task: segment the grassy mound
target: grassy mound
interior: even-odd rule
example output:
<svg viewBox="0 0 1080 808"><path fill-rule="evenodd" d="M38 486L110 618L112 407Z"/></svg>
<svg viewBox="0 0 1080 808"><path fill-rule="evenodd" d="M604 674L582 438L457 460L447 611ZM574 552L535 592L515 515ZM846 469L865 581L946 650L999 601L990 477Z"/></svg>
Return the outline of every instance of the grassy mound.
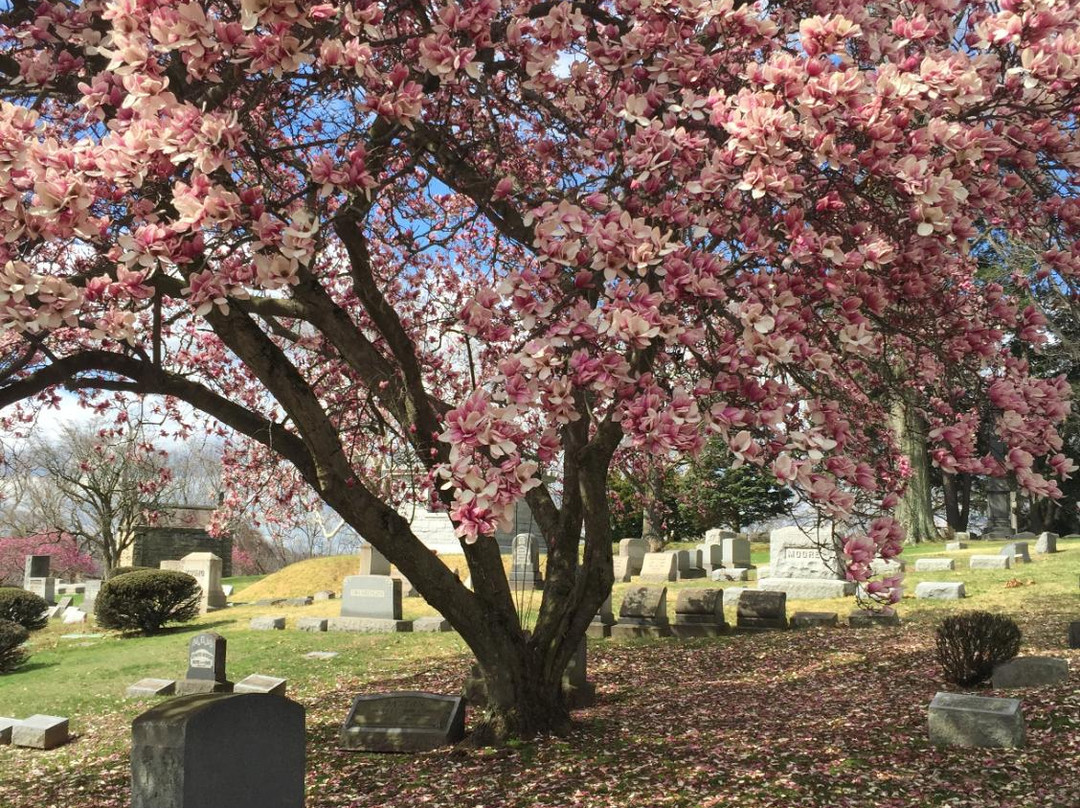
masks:
<svg viewBox="0 0 1080 808"><path fill-rule="evenodd" d="M343 580L346 576L356 574L359 566L359 558L355 555L344 555L309 559L292 564L266 577L243 590L242 600L248 602L271 598L281 598L300 597L324 590L329 590L340 594Z"/></svg>

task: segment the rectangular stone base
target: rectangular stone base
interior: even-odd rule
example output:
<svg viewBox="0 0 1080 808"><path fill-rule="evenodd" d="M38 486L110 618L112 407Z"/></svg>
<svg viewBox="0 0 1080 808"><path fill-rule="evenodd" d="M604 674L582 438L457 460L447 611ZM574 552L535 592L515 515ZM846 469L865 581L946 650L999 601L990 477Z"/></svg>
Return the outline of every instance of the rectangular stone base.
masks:
<svg viewBox="0 0 1080 808"><path fill-rule="evenodd" d="M182 679L177 682L175 692L177 696L197 694L216 693L231 693L233 690L233 683L229 681L217 682L213 680L189 679Z"/></svg>
<svg viewBox="0 0 1080 808"><path fill-rule="evenodd" d="M677 622L670 627L672 633L675 637L682 638L708 637L726 635L729 631L729 626L725 623L722 624L718 623L707 624L699 623L693 624L679 623Z"/></svg>
<svg viewBox="0 0 1080 808"><path fill-rule="evenodd" d="M972 747L1000 747L1009 748L1025 746L1025 728L1020 700L996 698L938 692L928 707L928 722L930 742L937 745Z"/></svg>
<svg viewBox="0 0 1080 808"><path fill-rule="evenodd" d="M695 569L684 570L679 572L677 578L679 580L685 580L702 579L706 577L706 571L701 568L693 568Z"/></svg>
<svg viewBox="0 0 1080 808"><path fill-rule="evenodd" d="M329 631L345 631L375 633L411 632L413 628L413 621L357 617L337 617L328 619L327 627Z"/></svg>
<svg viewBox="0 0 1080 808"><path fill-rule="evenodd" d="M671 630L669 625L665 624L643 625L621 623L620 622L611 627L611 637L614 639L621 639L637 637L666 637L671 636Z"/></svg>
<svg viewBox="0 0 1080 808"><path fill-rule="evenodd" d="M17 719L6 717L0 717L0 745L9 745L11 742L12 731L14 726L20 723Z"/></svg>
<svg viewBox="0 0 1080 808"><path fill-rule="evenodd" d="M601 639L611 637L611 625L600 623L592 623L587 627L585 635L591 639Z"/></svg>
<svg viewBox="0 0 1080 808"><path fill-rule="evenodd" d="M786 630L788 627L788 621L784 618L768 619L770 618L740 618L735 628L735 633L755 633L769 631Z"/></svg>
<svg viewBox="0 0 1080 808"><path fill-rule="evenodd" d="M413 632L447 632L454 631L449 621L441 617L423 617L413 620Z"/></svg>
<svg viewBox="0 0 1080 808"><path fill-rule="evenodd" d="M176 684L175 680L169 680L153 678L147 678L138 681L126 689L125 694L126 698L144 698L174 695Z"/></svg>
<svg viewBox="0 0 1080 808"><path fill-rule="evenodd" d="M758 581L758 589L764 591L778 591L785 592L789 600L805 600L838 598L854 595L856 586L854 582L838 580L818 579L808 579L766 578Z"/></svg>
<svg viewBox="0 0 1080 808"><path fill-rule="evenodd" d="M328 618L308 617L304 617L297 620L295 627L299 630L309 632L323 632L327 631L328 622Z"/></svg>
<svg viewBox="0 0 1080 808"><path fill-rule="evenodd" d="M837 612L816 612L803 611L794 613L790 619L791 628L828 627L837 627L839 623Z"/></svg>
<svg viewBox="0 0 1080 808"><path fill-rule="evenodd" d="M69 738L69 722L67 718L38 714L30 717L13 726L11 740L12 745L46 750L51 749L66 743Z"/></svg>
<svg viewBox="0 0 1080 808"><path fill-rule="evenodd" d="M848 618L849 627L856 628L883 627L895 627L900 625L900 617L895 613L885 613L860 610L850 614Z"/></svg>

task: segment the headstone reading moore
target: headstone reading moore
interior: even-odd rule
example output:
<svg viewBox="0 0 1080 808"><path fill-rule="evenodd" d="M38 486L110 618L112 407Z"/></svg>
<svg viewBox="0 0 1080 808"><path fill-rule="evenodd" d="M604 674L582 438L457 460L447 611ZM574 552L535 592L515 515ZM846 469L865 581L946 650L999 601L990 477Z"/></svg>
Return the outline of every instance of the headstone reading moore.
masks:
<svg viewBox="0 0 1080 808"><path fill-rule="evenodd" d="M305 803L305 710L301 705L281 696L253 693L191 695L169 700L137 716L132 723L131 782L131 808L302 808Z"/></svg>
<svg viewBox="0 0 1080 808"><path fill-rule="evenodd" d="M855 592L855 584L846 580L839 542L829 529L823 529L812 534L806 533L795 525L771 531L770 537L770 575L759 581L759 588L764 591L784 591L790 599L817 599L847 596Z"/></svg>

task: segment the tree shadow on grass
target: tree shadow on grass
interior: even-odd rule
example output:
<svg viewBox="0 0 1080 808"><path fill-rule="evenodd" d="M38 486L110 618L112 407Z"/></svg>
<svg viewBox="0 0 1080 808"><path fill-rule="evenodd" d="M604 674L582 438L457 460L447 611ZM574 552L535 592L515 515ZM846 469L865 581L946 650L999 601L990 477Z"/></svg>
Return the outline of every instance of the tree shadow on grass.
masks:
<svg viewBox="0 0 1080 808"><path fill-rule="evenodd" d="M194 625L178 625L165 627L149 635L138 632L119 632L115 635L122 639L134 639L169 636L188 633L200 633L224 626L231 625L233 621L221 620L208 623L201 623Z"/></svg>
<svg viewBox="0 0 1080 808"><path fill-rule="evenodd" d="M3 673L3 677L9 677L16 676L20 674L42 669L58 666L60 662L52 662L30 661L22 664L13 670Z"/></svg>

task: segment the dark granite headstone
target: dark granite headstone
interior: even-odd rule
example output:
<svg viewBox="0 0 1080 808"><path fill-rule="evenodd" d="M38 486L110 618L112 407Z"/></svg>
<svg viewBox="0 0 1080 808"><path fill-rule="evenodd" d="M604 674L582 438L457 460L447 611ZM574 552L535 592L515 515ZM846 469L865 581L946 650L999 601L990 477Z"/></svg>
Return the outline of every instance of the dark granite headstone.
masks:
<svg viewBox="0 0 1080 808"><path fill-rule="evenodd" d="M28 555L25 560L24 579L35 578L46 578L50 576L51 559L51 555Z"/></svg>
<svg viewBox="0 0 1080 808"><path fill-rule="evenodd" d="M380 752L408 752L425 751L456 743L464 737L464 700L460 697L413 691L357 696L340 732L339 745L343 749Z"/></svg>
<svg viewBox="0 0 1080 808"><path fill-rule="evenodd" d="M787 593L779 591L744 590L739 597L737 607L737 630L742 631L757 631L787 628L786 605Z"/></svg>
<svg viewBox="0 0 1080 808"><path fill-rule="evenodd" d="M249 693L190 695L168 700L137 717L132 724L132 808L303 808L305 800L305 712L302 706L282 696Z"/></svg>
<svg viewBox="0 0 1080 808"><path fill-rule="evenodd" d="M1080 649L1080 621L1071 622L1069 626L1068 639L1069 648Z"/></svg>
<svg viewBox="0 0 1080 808"><path fill-rule="evenodd" d="M185 679L178 682L177 693L181 695L204 693L214 693L231 692L233 685L226 679L226 639L214 632L205 632L195 636L189 643L189 665Z"/></svg>

